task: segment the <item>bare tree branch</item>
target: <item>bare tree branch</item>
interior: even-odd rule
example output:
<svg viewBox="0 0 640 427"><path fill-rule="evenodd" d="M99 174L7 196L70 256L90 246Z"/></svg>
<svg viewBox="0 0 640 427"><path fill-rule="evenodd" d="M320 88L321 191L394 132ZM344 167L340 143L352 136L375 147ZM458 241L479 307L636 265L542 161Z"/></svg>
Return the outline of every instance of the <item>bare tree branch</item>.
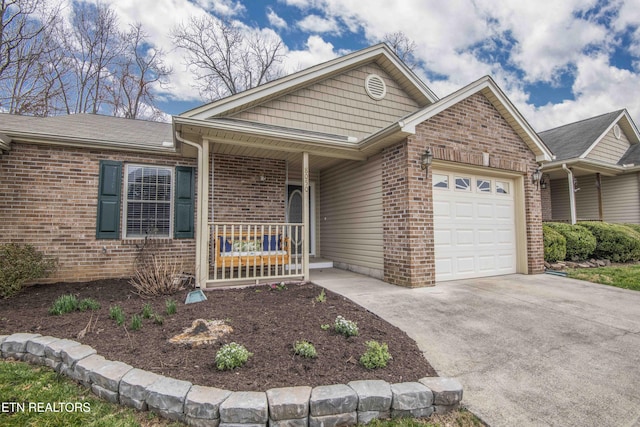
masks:
<svg viewBox="0 0 640 427"><path fill-rule="evenodd" d="M415 57L415 52L417 47L416 43L412 40L403 32L399 31L400 32L386 33L383 38L383 41L389 45L400 59L412 70L419 64Z"/></svg>
<svg viewBox="0 0 640 427"><path fill-rule="evenodd" d="M277 37L264 33L249 33L238 25L231 22L221 20L209 15L204 17L191 17L187 24L177 25L171 33L175 45L185 50L185 62L194 75L199 93L206 99L213 100L249 89L281 76L283 73L279 66L283 56L283 44Z"/></svg>

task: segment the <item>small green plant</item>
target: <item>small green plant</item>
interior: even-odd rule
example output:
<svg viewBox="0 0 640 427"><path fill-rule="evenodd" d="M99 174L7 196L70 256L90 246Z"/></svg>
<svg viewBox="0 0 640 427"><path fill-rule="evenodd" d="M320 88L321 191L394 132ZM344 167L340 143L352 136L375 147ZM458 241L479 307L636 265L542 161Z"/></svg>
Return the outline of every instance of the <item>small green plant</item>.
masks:
<svg viewBox="0 0 640 427"><path fill-rule="evenodd" d="M388 347L386 343L381 344L374 340L366 341L367 350L359 359L361 365L368 369L384 368L392 357L388 350Z"/></svg>
<svg viewBox="0 0 640 427"><path fill-rule="evenodd" d="M151 319L154 313L153 314L153 310L150 304L148 303L144 305L142 312L142 318L147 319Z"/></svg>
<svg viewBox="0 0 640 427"><path fill-rule="evenodd" d="M124 312L120 306L117 305L115 306L110 307L109 314L110 319L115 320L118 326L122 326L124 324L125 318Z"/></svg>
<svg viewBox="0 0 640 427"><path fill-rule="evenodd" d="M326 331L330 329L331 327L331 325L329 324L321 324L320 327L322 330Z"/></svg>
<svg viewBox="0 0 640 427"><path fill-rule="evenodd" d="M166 312L167 315L172 315L176 313L177 311L177 305L175 300L171 299L167 299L165 302Z"/></svg>
<svg viewBox="0 0 640 427"><path fill-rule="evenodd" d="M284 282L282 282L278 284L271 284L270 286L270 290L274 291L280 291L287 290L287 288Z"/></svg>
<svg viewBox="0 0 640 427"><path fill-rule="evenodd" d="M154 313L153 316L153 323L159 325L163 325L164 321L164 318L160 315L156 313Z"/></svg>
<svg viewBox="0 0 640 427"><path fill-rule="evenodd" d="M80 311L84 311L93 310L91 311L99 310L101 306L100 305L95 299L89 298L85 298L80 301L78 306L78 310Z"/></svg>
<svg viewBox="0 0 640 427"><path fill-rule="evenodd" d="M243 366L252 354L243 346L234 342L221 346L221 349L216 353L215 358L216 366L218 370L231 370Z"/></svg>
<svg viewBox="0 0 640 427"><path fill-rule="evenodd" d="M326 296L325 289L323 288L318 296L316 296L315 301L319 303L324 303L326 300Z"/></svg>
<svg viewBox="0 0 640 427"><path fill-rule="evenodd" d="M72 312L77 310L79 306L78 299L73 295L69 294L67 295L63 295L57 298L48 312L53 315L60 315Z"/></svg>
<svg viewBox="0 0 640 427"><path fill-rule="evenodd" d="M45 256L42 252L38 251L31 245L22 245L11 243L9 244L0 245L0 298L8 298L20 292L26 282L45 277L55 270L57 264L56 260Z"/></svg>
<svg viewBox="0 0 640 427"><path fill-rule="evenodd" d="M134 314L131 319L130 329L133 331L136 331L142 328L142 319L140 315L136 314Z"/></svg>
<svg viewBox="0 0 640 427"><path fill-rule="evenodd" d="M357 323L346 319L340 315L336 317L334 325L334 330L338 333L344 335L345 337L358 336L358 328Z"/></svg>
<svg viewBox="0 0 640 427"><path fill-rule="evenodd" d="M317 358L317 352L315 348L312 343L302 340L304 341L297 341L294 346L294 352L295 354L305 358Z"/></svg>

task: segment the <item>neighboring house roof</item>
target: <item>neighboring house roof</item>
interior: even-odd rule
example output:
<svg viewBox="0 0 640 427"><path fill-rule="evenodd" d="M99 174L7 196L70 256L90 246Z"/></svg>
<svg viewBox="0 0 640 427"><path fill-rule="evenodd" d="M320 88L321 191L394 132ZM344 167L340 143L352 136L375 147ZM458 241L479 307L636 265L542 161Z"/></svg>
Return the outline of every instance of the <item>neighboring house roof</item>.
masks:
<svg viewBox="0 0 640 427"><path fill-rule="evenodd" d="M554 162L545 165L543 169L547 172L560 171L563 165L574 168L576 172L584 174L601 173L608 175L615 175L631 171L636 171L637 168L630 169L635 165L640 165L640 134L634 122L626 109L611 112L551 129L539 133L542 140L549 146L556 158ZM625 136L624 142L612 141L611 136L608 143L606 137L610 135L615 125L618 125ZM608 156L594 156L595 150L599 146L599 150L609 152Z"/></svg>
<svg viewBox="0 0 640 427"><path fill-rule="evenodd" d="M9 141L16 140L27 142L48 143L87 147L140 150L145 151L175 151L173 140L171 124L91 114L76 114L60 116L44 117L21 116L6 114L0 114L0 134L5 136Z"/></svg>
<svg viewBox="0 0 640 427"><path fill-rule="evenodd" d="M580 157L609 130L625 110L619 110L569 124L538 133L540 137L555 155L557 160L561 160Z"/></svg>

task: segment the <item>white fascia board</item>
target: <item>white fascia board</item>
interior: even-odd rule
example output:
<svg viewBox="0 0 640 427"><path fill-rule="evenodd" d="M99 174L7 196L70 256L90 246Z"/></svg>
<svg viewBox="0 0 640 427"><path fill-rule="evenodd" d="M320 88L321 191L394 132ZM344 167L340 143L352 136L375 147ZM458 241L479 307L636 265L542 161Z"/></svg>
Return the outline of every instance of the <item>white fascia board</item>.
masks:
<svg viewBox="0 0 640 427"><path fill-rule="evenodd" d="M156 147L144 144L126 143L102 140L87 139L70 137L66 136L49 135L27 132L14 133L13 141L17 141L27 143L85 148L91 148L108 150L129 151L153 153L176 153L176 146L166 147L159 145Z"/></svg>
<svg viewBox="0 0 640 427"><path fill-rule="evenodd" d="M8 136L2 133L0 133L0 149L6 151L10 150L10 145L12 141L12 139Z"/></svg>

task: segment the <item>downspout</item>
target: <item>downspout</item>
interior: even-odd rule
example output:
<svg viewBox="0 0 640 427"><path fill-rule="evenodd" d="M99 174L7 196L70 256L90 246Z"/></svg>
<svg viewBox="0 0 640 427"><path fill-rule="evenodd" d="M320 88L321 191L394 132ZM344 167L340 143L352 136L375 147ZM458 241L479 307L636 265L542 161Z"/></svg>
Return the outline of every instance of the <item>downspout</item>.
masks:
<svg viewBox="0 0 640 427"><path fill-rule="evenodd" d="M202 266L205 260L203 257L203 232L202 228L203 226L202 217L203 213L202 204L203 196L205 193L204 187L206 186L206 181L203 176L202 171L204 170L203 163L204 162L203 149L201 145L181 137L178 131L175 131L175 138L179 141L183 143L196 148L198 153L198 172L197 195L196 219L197 217L195 243L196 247L196 257L195 276L196 286L202 288L206 288L206 281L208 277L203 275L204 268Z"/></svg>
<svg viewBox="0 0 640 427"><path fill-rule="evenodd" d="M576 219L575 194L574 183L574 179L572 171L563 163L562 167L568 175L569 200L570 204L570 208L571 224L576 224L577 220Z"/></svg>

